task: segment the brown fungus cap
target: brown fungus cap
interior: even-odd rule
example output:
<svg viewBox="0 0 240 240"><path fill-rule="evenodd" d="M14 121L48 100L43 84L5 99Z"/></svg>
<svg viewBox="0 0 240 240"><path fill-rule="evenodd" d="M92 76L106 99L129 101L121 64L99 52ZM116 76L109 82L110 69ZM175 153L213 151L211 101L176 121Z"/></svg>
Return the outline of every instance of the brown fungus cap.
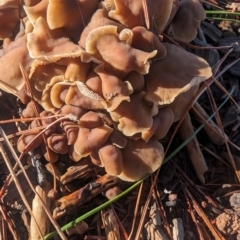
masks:
<svg viewBox="0 0 240 240"><path fill-rule="evenodd" d="M86 82L87 75L91 67L91 63L86 63L81 61L81 58L63 58L56 63L63 65L64 65L67 67L64 75L65 79L72 82L77 81Z"/></svg>
<svg viewBox="0 0 240 240"><path fill-rule="evenodd" d="M77 140L74 145L74 149L76 153L82 157L86 157L87 156L95 149L101 146L106 142L113 130L113 129L108 126L104 124L103 126L91 129L87 128L83 128L81 127L79 131Z"/></svg>
<svg viewBox="0 0 240 240"><path fill-rule="evenodd" d="M159 110L157 115L153 117L153 123L152 127L148 130L143 132L142 135L142 139L147 142L153 137L159 140L165 137L173 123L174 119L174 117L173 113L171 109L167 107L160 109Z"/></svg>
<svg viewBox="0 0 240 240"><path fill-rule="evenodd" d="M206 15L203 7L199 0L181 0L179 4L179 8L176 14L171 23L170 28L171 31L174 37L178 39L186 42L190 42L191 41L196 37L197 33L197 29L200 25L200 22L206 18Z"/></svg>
<svg viewBox="0 0 240 240"><path fill-rule="evenodd" d="M17 48L21 47L25 47L26 46L27 38L25 33L24 35L17 38L17 40L15 37L14 41L12 38L5 38L3 41L3 46L2 44L3 50L5 54Z"/></svg>
<svg viewBox="0 0 240 240"><path fill-rule="evenodd" d="M44 144L41 145L41 150L44 157L47 161L53 163L57 162L58 158L59 158L59 154L53 151L48 147Z"/></svg>
<svg viewBox="0 0 240 240"><path fill-rule="evenodd" d="M24 152L22 151L28 152L33 150L38 147L43 143L43 139L42 136L37 137L35 140L33 140L37 134L38 133L27 133L29 134L25 134L20 137L17 142L17 148L19 152ZM29 142L33 141L32 142L32 143ZM26 145L30 144L29 145L29 146Z"/></svg>
<svg viewBox="0 0 240 240"><path fill-rule="evenodd" d="M148 143L147 143L142 140L134 141L129 139L126 147L122 149L123 161L123 169L122 173L118 177L123 180L131 182L140 180L148 174L152 173L158 169L161 165L164 157L164 151L162 145L156 140L150 139Z"/></svg>
<svg viewBox="0 0 240 240"><path fill-rule="evenodd" d="M42 94L41 100L41 104L44 109L50 111L54 109L55 108L51 100L51 91L53 86L58 83L64 81L64 78L61 74L60 76L56 76L51 79L50 83L46 84L46 86Z"/></svg>
<svg viewBox="0 0 240 240"><path fill-rule="evenodd" d="M86 24L98 6L99 0L92 0L89 3L89 0L49 0L49 4L47 10L47 21L50 28L51 29L63 28L67 33L69 37L74 37L75 40L78 40L80 35Z"/></svg>
<svg viewBox="0 0 240 240"><path fill-rule="evenodd" d="M118 21L127 27L132 28L138 26L145 26L144 17L144 7L142 1L130 0L105 0L106 4L106 7L109 11L109 17L114 19ZM173 0L145 0L147 12L148 10L148 15L151 20L150 21L151 29L154 29L159 35L166 25L170 16L173 2Z"/></svg>
<svg viewBox="0 0 240 240"><path fill-rule="evenodd" d="M34 111L35 107L34 109L34 104L31 100L27 105L25 109L21 112L21 117L26 118L32 118L36 116Z"/></svg>
<svg viewBox="0 0 240 240"><path fill-rule="evenodd" d="M33 6L39 3L41 0L23 0L25 6Z"/></svg>
<svg viewBox="0 0 240 240"><path fill-rule="evenodd" d="M122 172L123 166L123 157L120 149L114 145L108 144L99 149L98 153L101 161L103 164L105 168L105 171L110 175L114 175L114 176L118 175Z"/></svg>
<svg viewBox="0 0 240 240"><path fill-rule="evenodd" d="M33 59L30 58L27 48L25 46L23 47L18 47L9 52L0 58L0 85L1 89L18 97L18 91L20 91L25 83L20 69L19 66L19 62L21 62L23 66L23 68L27 74L29 73L31 64L32 64Z"/></svg>
<svg viewBox="0 0 240 240"><path fill-rule="evenodd" d="M76 119L79 119L88 111L84 109L83 108L70 105L65 104L62 108L61 107L60 113L68 115L66 114L72 114L78 118Z"/></svg>
<svg viewBox="0 0 240 240"><path fill-rule="evenodd" d="M97 112L89 111L86 113L79 119L78 124L81 127L90 128L90 129L99 127L103 125L104 123L101 117Z"/></svg>
<svg viewBox="0 0 240 240"><path fill-rule="evenodd" d="M144 75L141 74L135 71L133 71L129 73L124 80L124 81L128 81L131 85L134 92L138 92L143 91L145 84L145 82Z"/></svg>
<svg viewBox="0 0 240 240"><path fill-rule="evenodd" d="M73 145L77 139L79 130L79 126L75 124L74 124L70 121L64 121L62 124L63 129L67 136L67 145Z"/></svg>
<svg viewBox="0 0 240 240"><path fill-rule="evenodd" d="M176 97L174 101L170 104L167 106L172 110L174 117L174 122L175 122L181 119L187 108L190 102L194 98L197 91L199 87L200 86L196 85L192 87L186 92L182 93ZM182 104L179 104L180 103Z"/></svg>
<svg viewBox="0 0 240 240"><path fill-rule="evenodd" d="M39 17L44 17L42 18L46 19L46 15L48 3L48 0L43 0L33 6L23 6L24 9L28 17L28 18L33 26Z"/></svg>
<svg viewBox="0 0 240 240"><path fill-rule="evenodd" d="M0 40L2 40L5 38L10 37L13 35L13 31L15 27L20 20L19 15L19 6L18 1L12 0L1 0L0 3Z"/></svg>
<svg viewBox="0 0 240 240"><path fill-rule="evenodd" d="M37 91L42 92L45 88L47 83L48 84L50 82L53 77L57 76L64 75L65 71L66 71L66 67L54 63L43 65L39 65L35 68L31 68L31 73L30 71L29 78L32 80L29 82L35 82L32 84Z"/></svg>
<svg viewBox="0 0 240 240"><path fill-rule="evenodd" d="M117 146L119 148L123 148L125 147L127 143L127 139L126 138L122 133L117 130L114 129L110 136L108 140L109 140L109 142L113 143L111 144Z"/></svg>
<svg viewBox="0 0 240 240"><path fill-rule="evenodd" d="M132 43L132 47L141 50L145 52L150 52L154 50L157 50L157 54L156 55L152 60L164 58L167 54L167 51L165 46L160 42L159 38L155 34L143 27L139 26L132 28L133 36Z"/></svg>
<svg viewBox="0 0 240 240"><path fill-rule="evenodd" d="M92 110L96 110L105 109L105 106L101 103L103 102L91 96L94 96L94 92L93 94L91 94L92 92L89 93L89 89L87 88L85 93L88 93L91 95L87 96L87 94L84 95L82 92L80 92L78 87L76 86L70 86L70 87L65 99L65 103L71 105L83 108L84 109ZM83 88L83 90L85 90L84 87ZM86 85L82 85L84 86Z"/></svg>
<svg viewBox="0 0 240 240"><path fill-rule="evenodd" d="M71 85L71 83L66 81L62 81L64 82L58 82L52 86L50 94L50 98L51 102L55 108L61 108L65 103L65 99L67 91L68 93L69 88Z"/></svg>
<svg viewBox="0 0 240 240"><path fill-rule="evenodd" d="M75 162L76 162L80 161L82 157L74 150L74 146L72 145L70 145L68 150L68 154L71 160Z"/></svg>
<svg viewBox="0 0 240 240"><path fill-rule="evenodd" d="M104 62L104 66L106 70L112 73L117 74L120 76L126 76L129 72L134 71L144 74L148 73L150 65L149 60L154 57L157 53L156 49L150 53L141 51L137 49L133 48L126 43L126 39L124 37L124 41L121 41L117 32L117 26L104 26L95 29L90 32L87 38L86 43L86 51L98 59ZM128 29L123 29L120 34L124 35L123 31L127 32L131 30ZM113 56L112 52L116 52ZM130 34L124 34L126 35L130 36Z"/></svg>
<svg viewBox="0 0 240 240"><path fill-rule="evenodd" d="M105 7L104 8L104 4L102 4L101 7L101 8L94 12L88 24L84 29L80 37L79 44L81 47L85 48L86 39L90 32L95 29L102 26L109 26L107 25L117 26L118 28L118 32L124 29L126 27L121 24L108 18L108 13ZM102 3L104 2L100 2Z"/></svg>
<svg viewBox="0 0 240 240"><path fill-rule="evenodd" d="M103 64L102 64L97 67L96 67L94 71L100 76L102 84L102 95L106 101L107 107L107 111L110 111L109 112L114 110L120 105L122 101L130 101L130 97L129 96L133 93L133 89L131 85L128 81L123 82L121 79L105 71L104 66Z"/></svg>
<svg viewBox="0 0 240 240"><path fill-rule="evenodd" d="M50 118L43 118L40 120L36 120L38 119L33 120L30 125L30 128L33 129L37 127L43 126L47 127L48 125L52 123L56 120L55 117L50 117L53 116L53 113L52 113L48 111L43 111L38 115L41 117L48 117ZM44 133L47 137L48 136L55 132L56 130L56 125L52 125L52 126L45 130Z"/></svg>
<svg viewBox="0 0 240 240"><path fill-rule="evenodd" d="M94 72L94 68L97 66L93 66L95 67L91 69L88 74L87 77L86 83L85 83L88 88L92 91L96 93L101 96L102 96L102 83L101 78Z"/></svg>
<svg viewBox="0 0 240 240"><path fill-rule="evenodd" d="M48 147L53 151L59 154L64 154L68 153L67 137L66 134L52 134L51 136L47 138Z"/></svg>
<svg viewBox="0 0 240 240"><path fill-rule="evenodd" d="M146 86L145 90L146 92L145 99L157 105L163 105L172 103L179 94L186 92L194 86L207 79L212 76L212 71L210 67L207 62L203 59L183 49L172 44L164 43L167 50L167 56L164 58L157 61L152 64L150 70L149 74L145 77L146 81Z"/></svg>
<svg viewBox="0 0 240 240"><path fill-rule="evenodd" d="M119 122L119 123L117 127L125 136L132 136L138 133L141 133L151 128L153 123L152 117L151 114L151 109L144 100L144 95L145 95L144 91L139 93L135 93L131 95L130 102L123 101L119 106L118 108L111 112L110 113L111 116L114 122Z"/></svg>
<svg viewBox="0 0 240 240"><path fill-rule="evenodd" d="M35 23L33 32L27 34L27 41L28 41L27 45L29 52L30 56L39 60L50 62L56 62L62 58L71 57L81 57L82 62L88 62L94 59L87 53L78 45L75 44L69 40L65 33L62 29L58 29L52 30L48 27L46 20L40 16Z"/></svg>

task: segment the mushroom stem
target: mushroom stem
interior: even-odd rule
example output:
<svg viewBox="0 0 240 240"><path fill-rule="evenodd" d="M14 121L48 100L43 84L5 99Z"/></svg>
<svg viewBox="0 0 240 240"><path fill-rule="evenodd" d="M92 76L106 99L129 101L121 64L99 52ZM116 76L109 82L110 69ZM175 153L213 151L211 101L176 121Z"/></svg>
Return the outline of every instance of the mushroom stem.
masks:
<svg viewBox="0 0 240 240"><path fill-rule="evenodd" d="M199 145L198 141L196 137L194 137L186 146L189 157L195 170L197 176L199 180L203 183L205 183L204 173L208 170L208 167L205 160ZM191 120L189 113L188 113L182 123L179 129L180 134L183 140L184 141L188 139L193 133L194 135L194 130L192 125Z"/></svg>
<svg viewBox="0 0 240 240"><path fill-rule="evenodd" d="M206 133L213 143L217 145L223 145L224 143L224 137L222 136L222 132L216 124L215 124L213 120L210 120L205 124L204 129ZM209 119L209 116L201 106L200 104L196 102L193 106L192 110L191 111L194 115L197 120L202 122L204 118L205 120Z"/></svg>

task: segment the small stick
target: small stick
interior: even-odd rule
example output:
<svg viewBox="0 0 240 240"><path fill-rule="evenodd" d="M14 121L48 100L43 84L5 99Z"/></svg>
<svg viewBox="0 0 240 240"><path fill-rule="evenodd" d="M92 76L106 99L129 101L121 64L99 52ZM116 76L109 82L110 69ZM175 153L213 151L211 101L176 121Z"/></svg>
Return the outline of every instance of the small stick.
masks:
<svg viewBox="0 0 240 240"><path fill-rule="evenodd" d="M188 153L194 168L197 176L199 180L203 183L205 183L204 173L208 170L208 167L205 160L199 145L198 141L196 137L193 137L192 139L186 146ZM180 127L179 130L183 140L185 141L186 140L193 134L194 134L194 130L192 125L190 116L191 115L187 114Z"/></svg>

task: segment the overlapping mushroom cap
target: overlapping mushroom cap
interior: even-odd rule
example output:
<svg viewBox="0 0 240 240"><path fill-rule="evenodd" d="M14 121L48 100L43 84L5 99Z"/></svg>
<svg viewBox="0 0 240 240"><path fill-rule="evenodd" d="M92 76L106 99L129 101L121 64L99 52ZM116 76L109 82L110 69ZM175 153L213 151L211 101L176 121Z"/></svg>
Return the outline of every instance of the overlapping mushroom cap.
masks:
<svg viewBox="0 0 240 240"><path fill-rule="evenodd" d="M34 99L44 108L40 115L47 118L39 122L35 119L30 125L30 129L40 127L40 123L46 126L54 121L53 114L60 114L66 118L53 127L46 129L45 133L37 138L35 142L31 143L40 130L23 135L18 142L19 151L31 150L36 147L40 147L46 159L55 162L60 154L68 154L73 161L79 161L86 157L91 158L92 162L100 167L104 167L108 174L117 176L126 181L135 181L154 171L162 165L164 150L159 140L165 137L173 122L180 119L187 105L196 92L200 83L213 75L206 61L177 46L160 41L159 34L166 30L176 37L185 41L190 41L196 36L196 30L204 16L202 8L198 0L146 0L144 7L141 0L37 0L25 1L24 9L27 16L23 21L25 28L15 36L13 30L19 20L19 12L22 7L17 5L15 0L3 0L0 4L0 19L3 14L10 19L4 28L0 22L0 38L4 39L2 55L0 59L0 88L14 94L19 97L27 104L30 100L18 62L21 62L28 78ZM186 20L187 28L186 38L179 37L180 19L184 18L190 19L191 25ZM29 104L23 113L23 117L34 117L32 104ZM7 70L10 65L11 71Z"/></svg>
<svg viewBox="0 0 240 240"><path fill-rule="evenodd" d="M200 22L206 18L206 15L204 10L199 0L181 0L179 4L179 7L177 12L170 25L170 28L173 35L176 38L183 41L188 42L192 41L196 36L197 34L197 29L200 25Z"/></svg>

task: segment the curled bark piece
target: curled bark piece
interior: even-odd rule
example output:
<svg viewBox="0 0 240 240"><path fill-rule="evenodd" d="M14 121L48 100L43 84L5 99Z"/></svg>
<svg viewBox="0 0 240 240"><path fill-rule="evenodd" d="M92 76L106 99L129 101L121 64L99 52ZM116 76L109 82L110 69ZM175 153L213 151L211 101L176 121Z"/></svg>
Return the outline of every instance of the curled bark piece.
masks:
<svg viewBox="0 0 240 240"><path fill-rule="evenodd" d="M71 209L72 210L88 201L100 193L116 185L119 180L117 177L106 174L98 179L89 183L82 188L70 194L59 199L55 202L56 207L53 211L53 216L56 220L57 219L63 216L67 213L71 213Z"/></svg>
<svg viewBox="0 0 240 240"><path fill-rule="evenodd" d="M208 167L205 160L200 148L196 137L194 137L186 146L188 153L190 159L192 163L195 170L197 176L199 180L203 183L205 183L204 173L208 170ZM187 114L187 115L183 121L179 129L180 133L184 142L186 140L194 133L193 125L192 127L191 119L189 114Z"/></svg>
<svg viewBox="0 0 240 240"><path fill-rule="evenodd" d="M89 158L84 158L83 160L78 163L68 168L66 173L64 174L60 177L60 181L64 184L66 184L74 180L75 179L83 178L89 176L90 174L93 170L95 166L92 164L91 163Z"/></svg>

